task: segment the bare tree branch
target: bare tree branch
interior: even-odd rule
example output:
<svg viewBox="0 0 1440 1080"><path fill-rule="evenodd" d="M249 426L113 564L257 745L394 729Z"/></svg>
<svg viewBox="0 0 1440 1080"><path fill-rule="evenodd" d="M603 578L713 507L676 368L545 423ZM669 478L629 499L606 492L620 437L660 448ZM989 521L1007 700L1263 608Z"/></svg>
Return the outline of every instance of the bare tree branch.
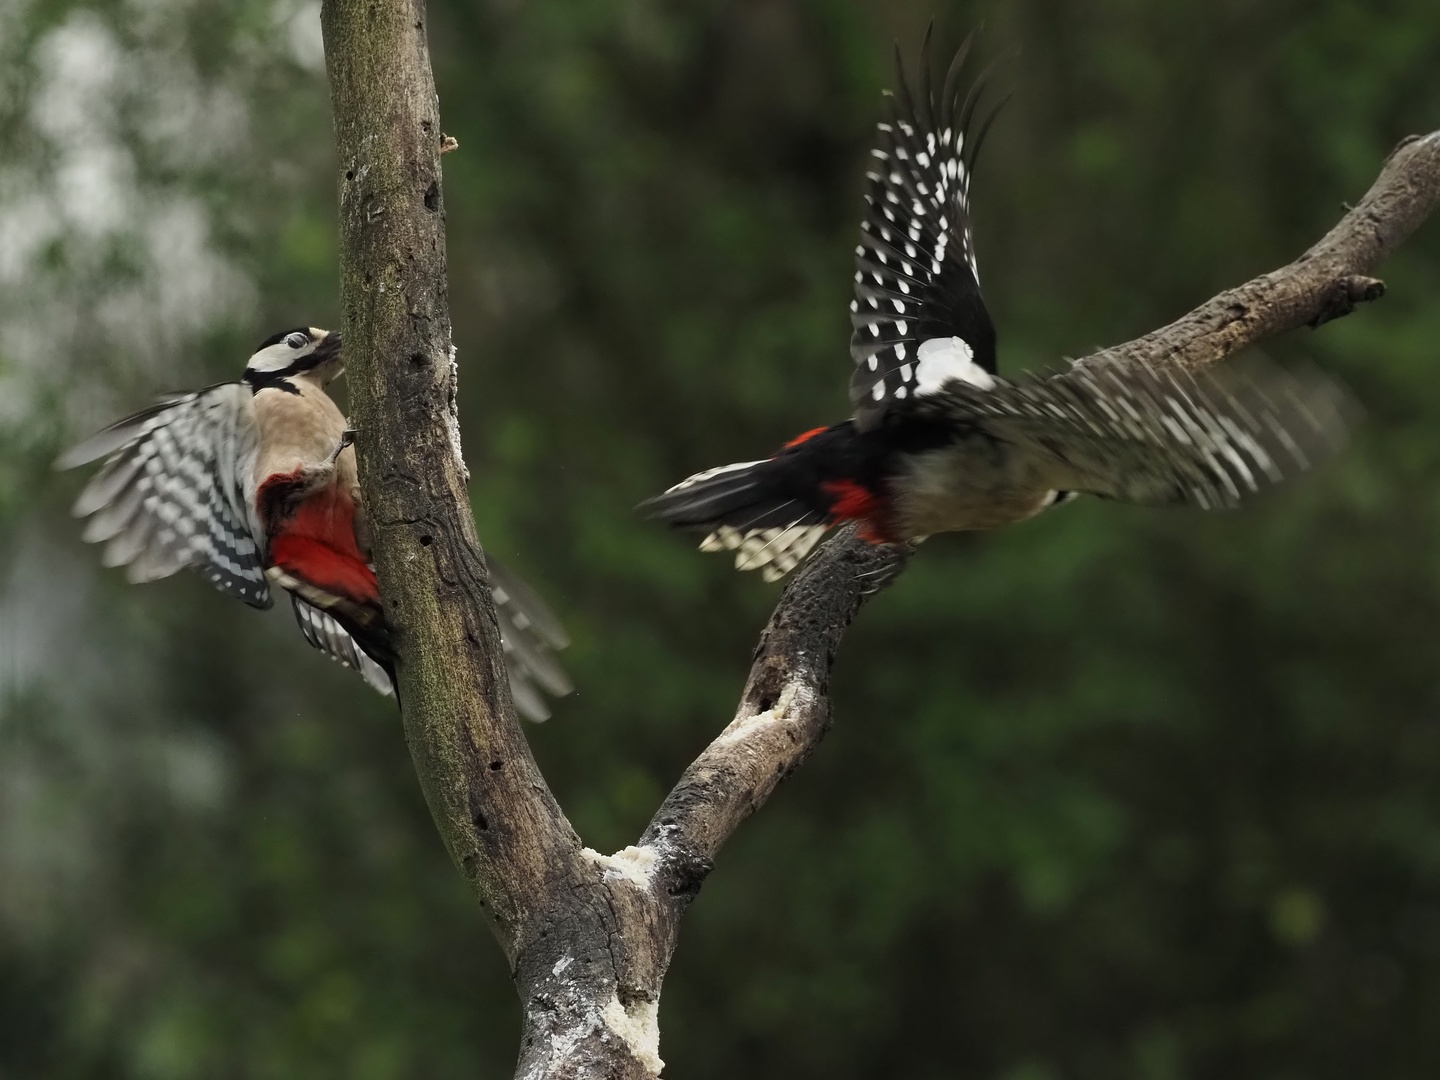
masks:
<svg viewBox="0 0 1440 1080"><path fill-rule="evenodd" d="M583 847L533 761L510 700L486 569L469 508L459 444L447 295L440 155L446 150L425 40L423 0L325 0L322 17L336 126L340 182L341 300L363 492L384 601L399 644L398 677L406 734L425 795L447 848L479 899L513 968L525 1015L518 1077L646 1079L660 1074L658 1000L683 913L724 842L820 741L830 721L829 676L841 638L863 602L902 570L909 548L871 546L842 528L790 581L763 635L735 719L686 770L637 845L609 857ZM1440 132L1400 145L1365 198L1322 241L1293 264L1216 297L1169 326L1088 359L1201 368L1275 333L1340 316L1384 290L1369 274L1440 202Z"/></svg>
<svg viewBox="0 0 1440 1080"><path fill-rule="evenodd" d="M1367 276L1431 214L1440 198L1440 132L1403 140L1388 158L1380 174L1365 196L1322 240L1290 264L1220 294L1174 322L1127 343L1099 351L1083 362L1172 363L1190 370L1200 370L1266 338L1307 325L1314 327L1352 312L1358 303L1376 300L1384 294L1384 283Z"/></svg>
<svg viewBox="0 0 1440 1080"><path fill-rule="evenodd" d="M828 693L829 675L840 640L865 600L885 586L902 568L911 550L908 545L873 545L858 538L852 525L846 527L794 574L764 632L735 718L686 770L645 831L641 845L653 845L665 865L683 879L703 873L727 838L805 758L822 737L830 724Z"/></svg>

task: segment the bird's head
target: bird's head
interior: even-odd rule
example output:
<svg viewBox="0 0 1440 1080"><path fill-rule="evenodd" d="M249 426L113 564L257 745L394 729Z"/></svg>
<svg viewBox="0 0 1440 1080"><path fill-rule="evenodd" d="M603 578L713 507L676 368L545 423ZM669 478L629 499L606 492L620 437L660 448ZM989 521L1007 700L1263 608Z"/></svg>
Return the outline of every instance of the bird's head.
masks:
<svg viewBox="0 0 1440 1080"><path fill-rule="evenodd" d="M247 363L244 379L256 390L289 377L306 375L316 380L322 388L343 372L344 366L340 333L311 327L301 327L274 334L261 343Z"/></svg>

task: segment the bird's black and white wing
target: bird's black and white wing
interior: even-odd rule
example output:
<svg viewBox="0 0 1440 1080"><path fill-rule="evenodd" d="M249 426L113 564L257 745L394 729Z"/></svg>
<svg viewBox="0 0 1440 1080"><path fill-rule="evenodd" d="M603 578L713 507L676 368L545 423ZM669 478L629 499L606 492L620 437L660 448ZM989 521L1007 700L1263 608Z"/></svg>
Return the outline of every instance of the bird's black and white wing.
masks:
<svg viewBox="0 0 1440 1080"><path fill-rule="evenodd" d="M922 408L944 408L953 422L972 423L990 438L1018 449L1040 474L1028 479L1062 491L1082 492L1147 505L1191 504L1204 509L1227 509L1326 460L1344 444L1354 405L1339 385L1314 370L1292 374L1254 360L1199 374L1083 362L1058 375L1015 383L999 382L987 391L956 382Z"/></svg>
<svg viewBox="0 0 1440 1080"><path fill-rule="evenodd" d="M197 392L170 396L116 423L60 456L56 467L70 468L106 457L106 463L78 497L72 513L89 519L83 535L87 542L105 542L104 565L126 566L128 579L137 583L165 577L185 568L194 568L215 586L261 609L272 603L257 539L260 531L245 493L255 463L258 439L250 390L242 384L220 384Z"/></svg>
<svg viewBox="0 0 1440 1080"><path fill-rule="evenodd" d="M551 711L542 690L553 697L564 697L574 690L573 684L554 656L555 651L569 647L569 638L560 621L529 586L491 556L486 556L513 701L521 715L535 723L550 719Z"/></svg>
<svg viewBox="0 0 1440 1080"><path fill-rule="evenodd" d="M961 100L957 86L970 46L969 38L957 54L937 95L931 83L927 38L917 95L912 95L897 55L897 89L890 97L890 118L880 124L867 175L866 210L856 254L851 350L855 366L849 390L857 424L863 431L875 427L894 403L932 392L947 380L956 378L987 387L995 370L995 331L980 291L970 224L969 191L975 157L994 113L977 125L977 105L985 78L982 73Z"/></svg>

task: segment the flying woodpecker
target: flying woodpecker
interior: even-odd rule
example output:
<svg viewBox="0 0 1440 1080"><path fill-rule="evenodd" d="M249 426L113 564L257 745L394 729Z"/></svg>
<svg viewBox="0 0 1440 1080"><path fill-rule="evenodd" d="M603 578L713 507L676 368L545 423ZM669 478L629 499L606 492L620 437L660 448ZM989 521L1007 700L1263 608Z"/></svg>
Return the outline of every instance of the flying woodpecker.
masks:
<svg viewBox="0 0 1440 1080"><path fill-rule="evenodd" d="M1020 521L1080 493L1140 504L1226 508L1315 464L1338 448L1345 436L1345 394L1319 374L1296 376L1256 364L1199 375L1082 361L1058 373L1011 382L996 375L996 332L982 298L972 237L969 192L975 159L995 112L976 123L985 73L961 97L957 89L970 45L968 39L955 56L937 96L926 55L914 96L897 55L897 86L871 155L850 307L853 419L803 433L767 459L723 466L693 475L640 507L676 527L706 532L702 551L735 550L738 569L761 569L766 580L779 580L802 560L830 526L852 519L871 542L896 542L941 532L989 529Z"/></svg>
<svg viewBox="0 0 1440 1080"><path fill-rule="evenodd" d="M302 634L311 645L356 671L380 694L393 693L394 655L370 554L369 536L360 506L353 433L326 388L343 370L340 333L302 326L268 337L250 357L241 381L161 398L156 404L114 424L60 456L56 467L69 468L106 457L105 465L82 491L72 511L87 520L84 540L105 543L104 565L127 567L131 582L151 581L193 567L216 587L260 609L272 606L272 585L288 592ZM573 689L552 652L569 644L564 629L533 592L491 558L488 562L513 697L520 714L539 722L551 714L541 690L558 697Z"/></svg>

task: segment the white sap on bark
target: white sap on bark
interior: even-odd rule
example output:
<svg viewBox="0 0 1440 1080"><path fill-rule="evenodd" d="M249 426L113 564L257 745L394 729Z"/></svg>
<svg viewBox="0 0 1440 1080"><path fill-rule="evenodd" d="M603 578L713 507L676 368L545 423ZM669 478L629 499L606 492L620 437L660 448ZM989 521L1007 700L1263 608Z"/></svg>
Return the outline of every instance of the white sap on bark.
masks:
<svg viewBox="0 0 1440 1080"><path fill-rule="evenodd" d="M665 1065L659 1055L658 1001L637 1001L627 1006L622 1005L618 997L613 995L603 1011L603 1018L607 1027L624 1041L637 1060L657 1078Z"/></svg>
<svg viewBox="0 0 1440 1080"><path fill-rule="evenodd" d="M608 856L588 847L582 849L581 855L602 869L604 881L624 880L641 889L648 889L651 875L657 860L657 852L647 845L642 847L629 846L614 854Z"/></svg>
<svg viewBox="0 0 1440 1080"><path fill-rule="evenodd" d="M742 741L773 724L790 722L790 713L798 706L802 710L813 702L814 693L800 683L789 683L784 687L775 703L771 708L755 714L733 720L716 739L713 745L720 745Z"/></svg>
<svg viewBox="0 0 1440 1080"><path fill-rule="evenodd" d="M468 483L470 474L463 457L458 408L458 373L457 348L452 344L449 351L450 377L448 395L447 431L452 452L459 472L464 481Z"/></svg>

